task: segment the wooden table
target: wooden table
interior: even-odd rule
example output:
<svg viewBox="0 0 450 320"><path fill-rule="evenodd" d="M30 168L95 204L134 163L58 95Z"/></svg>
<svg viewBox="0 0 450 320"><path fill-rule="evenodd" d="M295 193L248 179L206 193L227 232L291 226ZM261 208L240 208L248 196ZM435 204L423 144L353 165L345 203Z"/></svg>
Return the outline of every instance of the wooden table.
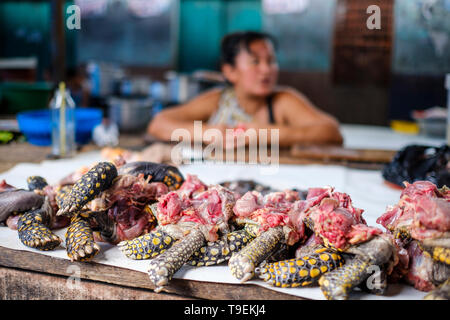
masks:
<svg viewBox="0 0 450 320"><path fill-rule="evenodd" d="M178 279L172 279L171 283L160 293L154 293L146 273L92 262L71 262L70 260L51 257L34 252L14 250L0 246L0 299L128 299L170 300L191 299L239 300L301 300L301 298L281 293L251 284L241 285L206 282ZM72 278L76 275L80 277L79 283Z"/></svg>
<svg viewBox="0 0 450 320"><path fill-rule="evenodd" d="M254 285L246 285L226 284L175 279L160 293L155 293L149 281L147 274L132 270L99 264L94 262L78 262L46 256L38 253L14 250L0 246L0 299L75 299L79 300L104 299L121 299L132 300L136 299L161 300L204 299L227 300L269 300L302 299L291 295L288 295ZM23 162L38 163L47 159L51 147L39 147L24 143L14 143L16 144L0 145L0 172L8 170L17 164ZM142 146L142 136L130 135L121 135L119 147L136 149ZM71 280L74 266L79 267L80 273L79 286L70 286ZM85 152L100 149L94 145L90 144L83 147L81 152Z"/></svg>
<svg viewBox="0 0 450 320"><path fill-rule="evenodd" d="M149 299L168 300L188 299L267 300L287 299L292 300L301 298L285 294L254 285L248 285L225 284L187 280L173 279L161 294L153 292L147 274L137 271L90 262L79 263L27 251L12 250L4 247L0 247L0 299ZM22 162L38 163L47 159L50 152L50 147L39 147L24 143L15 143L7 145L0 145L0 172L5 171ZM311 157L292 156L291 150L280 150L279 161L283 164L301 164L318 163L337 164L366 169L380 169L382 164L366 162L353 162L349 159L342 159L332 156L326 159L318 157L316 153ZM127 135L121 134L119 148L138 149L145 146L142 135ZM79 268L79 285L74 287L70 285L73 274L73 268ZM80 152L90 151L100 149L92 144L83 147ZM305 154L306 150L297 150L297 154Z"/></svg>

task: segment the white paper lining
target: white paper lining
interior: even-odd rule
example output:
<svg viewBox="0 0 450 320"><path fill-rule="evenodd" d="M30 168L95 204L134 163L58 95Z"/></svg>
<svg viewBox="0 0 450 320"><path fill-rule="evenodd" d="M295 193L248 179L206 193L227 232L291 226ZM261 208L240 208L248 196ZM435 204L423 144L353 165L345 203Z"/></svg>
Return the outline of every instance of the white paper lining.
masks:
<svg viewBox="0 0 450 320"><path fill-rule="evenodd" d="M385 185L379 171L356 170L338 166L306 165L280 165L277 173L273 175L261 175L260 166L254 165L219 164L209 163L185 165L180 168L183 174L197 174L202 181L208 184L218 183L226 180L245 179L252 179L279 189L293 188L304 189L329 185L334 186L337 191L349 193L355 206L365 210L363 216L369 225L376 226L376 218L385 212L386 206L397 203L401 191L392 189ZM0 175L0 180L5 178L8 183L21 188L26 188L26 178L31 175L40 175L45 177L50 184L55 183L72 171L80 167L102 160L98 151L79 155L72 159L67 160L45 161L40 164L23 163ZM183 266L174 276L174 278L221 283L240 283L230 274L227 264L217 266L203 267ZM147 272L148 261L141 261L131 260L125 257L118 248L109 244L101 243L102 252L93 259L97 263L125 268L142 272ZM68 259L64 247L59 247L52 251L41 251L24 246L17 237L17 232L4 227L0 227L0 246L12 249L29 251L64 259ZM387 295L381 296L358 292L351 295L351 299L422 299L426 293L418 291L409 286L398 284L390 284ZM296 296L313 299L325 299L320 288L275 288L258 279L247 282L273 290ZM65 229L55 231L60 237L64 239Z"/></svg>

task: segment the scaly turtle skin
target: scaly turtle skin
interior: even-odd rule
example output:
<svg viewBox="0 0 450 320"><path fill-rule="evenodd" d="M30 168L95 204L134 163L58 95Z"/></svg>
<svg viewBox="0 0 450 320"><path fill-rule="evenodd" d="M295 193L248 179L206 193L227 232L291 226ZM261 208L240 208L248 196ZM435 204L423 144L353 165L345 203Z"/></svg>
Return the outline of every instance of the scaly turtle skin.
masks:
<svg viewBox="0 0 450 320"><path fill-rule="evenodd" d="M243 229L232 232L224 236L216 242L209 242L193 254L187 263L193 266L209 266L219 264L230 259L233 253L238 252L252 241L255 237L255 233L251 226L247 225Z"/></svg>
<svg viewBox="0 0 450 320"><path fill-rule="evenodd" d="M450 266L450 237L443 237L445 238L426 239L418 242L420 248L427 254L436 261Z"/></svg>
<svg viewBox="0 0 450 320"><path fill-rule="evenodd" d="M65 239L66 237L66 249L68 257L73 261L87 261L93 258L100 250L100 248L97 243L95 243L93 235L93 231L87 218L90 213L79 213L74 215L71 219L71 223L66 232Z"/></svg>
<svg viewBox="0 0 450 320"><path fill-rule="evenodd" d="M59 208L57 215L66 215L71 216L71 221L66 233L66 249L68 257L73 261L86 261L91 259L99 252L100 248L95 242L93 237L93 233L88 220L89 214L81 213L83 206L93 199L103 191L109 188L117 176L117 169L112 163L106 162L100 162L92 168L85 174L71 187L62 187L57 194L56 198Z"/></svg>
<svg viewBox="0 0 450 320"><path fill-rule="evenodd" d="M70 193L71 187L73 186L69 185L65 185L63 186L58 188L56 194L55 199L58 206L58 208L62 207L64 200L65 196Z"/></svg>
<svg viewBox="0 0 450 320"><path fill-rule="evenodd" d="M355 256L345 262L345 265L330 272L323 275L319 280L319 284L323 293L328 300L347 300L350 292L369 276L366 270L370 265L370 260L365 257Z"/></svg>
<svg viewBox="0 0 450 320"><path fill-rule="evenodd" d="M250 231L251 227L247 225L245 228L226 234L222 238L215 242L208 242L192 255L186 263L193 266L207 266L219 264L229 259L234 252L237 252L254 239L255 235ZM153 258L164 252L174 244L180 237L162 228L156 228L149 233L131 240L122 241L118 245L119 249L130 259L141 260Z"/></svg>
<svg viewBox="0 0 450 320"><path fill-rule="evenodd" d="M254 277L255 273L255 269L258 265L275 251L280 245L285 236L284 234L283 227L277 227L271 228L262 233L240 251L236 253L234 253L230 259L228 264L232 275L242 282L244 282Z"/></svg>
<svg viewBox="0 0 450 320"><path fill-rule="evenodd" d="M205 237L199 229L195 228L191 228L188 235L187 235L177 242L170 248L150 261L148 272L150 280L155 287L155 292L160 292L164 286L168 284L175 272L179 270L191 256L203 246L205 242Z"/></svg>
<svg viewBox="0 0 450 320"><path fill-rule="evenodd" d="M83 206L92 200L103 191L109 188L118 174L117 169L112 163L106 162L100 162L83 175L72 187L69 193L64 198L62 204L57 213L57 215L67 215L71 216L81 210Z"/></svg>
<svg viewBox="0 0 450 320"><path fill-rule="evenodd" d="M181 188L181 196L186 202L176 208L180 209L185 205L187 209L175 210L177 214L175 219L169 219L170 215L175 211L165 210L166 201L166 197L180 200L180 193L174 192L169 193L165 196L160 197L157 205L152 206L154 214L160 224L160 229L169 230L174 233L169 235L178 240L173 245L161 254L150 260L148 272L150 280L154 286L156 292L161 291L163 287L167 285L175 273L198 251L204 246L208 247L206 241L215 241L220 234L224 235L230 232L228 219L232 216L232 211L235 201L235 196L231 191L219 185L211 186L206 188L202 182L195 178L188 177L188 181L199 190L187 196L183 193L184 184ZM205 261L209 259L209 254L204 256ZM213 256L215 251L213 247L211 253ZM188 188L193 187L188 185Z"/></svg>
<svg viewBox="0 0 450 320"><path fill-rule="evenodd" d="M19 238L24 245L43 250L52 250L62 242L51 230L52 227L64 225L66 219L56 216L67 216L71 218L71 223L66 234L66 244L68 256L73 260L89 260L98 253L99 247L94 241L94 235L98 235L102 240L114 243L122 234L118 235L118 223L114 217L109 216L107 210L100 205L98 210L90 212L86 204L111 187L117 179L123 178L134 186L134 177L138 188L148 185L146 183L166 181L172 188L176 187L175 181L182 181L183 179L177 169L167 165L146 163L142 162L136 165L128 164L127 169L133 169L131 173L123 177L118 176L117 169L111 162L100 162L82 176L72 185L66 185L62 187L48 187L45 179L39 176L32 176L27 179L29 190L21 190L8 185L3 185L0 194L0 222L8 222L13 229L17 224ZM134 191L126 189L126 182L122 190L118 186L118 193L124 192L123 199L119 196L121 203L121 215L122 223L127 224L126 201ZM167 191L167 187L155 186L155 190L145 189L145 192L150 191L157 195ZM133 215L144 205L139 198L133 210ZM143 179L141 175L149 175L148 179ZM107 207L108 199L104 199ZM150 220L146 228L151 226ZM143 200L147 193L143 193ZM143 172L139 172L142 167Z"/></svg>
<svg viewBox="0 0 450 320"><path fill-rule="evenodd" d="M450 248L438 247L434 247L428 248L424 246L424 251L426 252L436 261L450 265Z"/></svg>
<svg viewBox="0 0 450 320"><path fill-rule="evenodd" d="M131 240L126 240L117 244L119 248L128 258L136 260L143 260L153 258L162 253L172 246L177 239L174 236L160 228L157 228L148 233L138 237Z"/></svg>
<svg viewBox="0 0 450 320"><path fill-rule="evenodd" d="M168 165L156 163L147 162L143 161L134 162L128 163L120 167L118 171L119 175L129 174L133 175L144 174L145 179L146 178L151 175L151 182L162 182L168 186L170 190L175 190L179 188L184 181L184 177L183 176L176 167Z"/></svg>
<svg viewBox="0 0 450 320"><path fill-rule="evenodd" d="M291 287L307 286L317 283L320 276L343 265L344 260L340 254L325 248L319 248L314 250L311 254L294 259L290 259L262 265L261 267L255 269L255 273L266 282L276 287L280 287L284 288Z"/></svg>
<svg viewBox="0 0 450 320"><path fill-rule="evenodd" d="M31 176L27 178L27 183L29 191L40 190L44 189L48 184L44 177L38 176Z"/></svg>
<svg viewBox="0 0 450 320"><path fill-rule="evenodd" d="M136 256L142 254L150 255L150 250L153 249L151 256L156 257L150 260L148 271L150 280L155 287L155 292L160 292L169 282L177 271L186 263L195 266L208 266L218 264L229 259L231 254L244 246L254 238L251 227L229 233L216 242L207 242L204 233L196 227L181 228L182 231L189 234L181 236L168 233L164 234L160 230L156 232L145 235L136 241L133 240L125 245L125 253L131 252L130 256ZM147 241L146 249L139 253L141 249L140 244L144 245L142 241L151 238L150 234L155 235L152 239L151 244ZM156 233L160 234L159 238Z"/></svg>
<svg viewBox="0 0 450 320"><path fill-rule="evenodd" d="M376 236L368 241L351 247L344 252L352 255L346 261L344 265L330 272L325 273L319 280L320 287L326 298L332 300L343 300L348 299L348 295L355 287L359 285L370 276L370 271L369 266L377 266L381 268L390 262L394 253L393 245L388 240L381 236Z"/></svg>
<svg viewBox="0 0 450 320"><path fill-rule="evenodd" d="M41 250L47 251L48 250L52 250L61 244L61 239L50 230L52 211L47 199L42 207L25 213L20 216L18 222L18 234L19 238L24 245Z"/></svg>
<svg viewBox="0 0 450 320"><path fill-rule="evenodd" d="M148 178L148 182L161 182L165 184L170 188L178 188L180 182L184 181L180 172L174 167L163 164L159 164L147 162L139 162L126 164L118 169L112 163L106 162L100 162L92 168L70 187L62 187L58 192L56 196L56 200L59 206L58 215L67 215L71 216L71 223L66 234L66 246L68 256L74 261L86 261L91 259L99 252L100 248L94 241L94 234L98 234L98 236L106 241L114 242L117 237L114 222L108 215L106 211L91 212L83 208L91 201L105 191L112 187L115 182L122 176L127 175L137 176L142 175ZM138 259L147 255L141 251L142 257L132 246L136 244L131 244L132 248L130 255ZM158 241L155 233L150 235L152 241ZM148 247L147 250L156 252L156 247ZM142 239L140 246L144 246L144 239ZM159 250L165 249L158 246ZM144 210L148 210L148 204ZM136 242L140 242L140 237Z"/></svg>
<svg viewBox="0 0 450 320"><path fill-rule="evenodd" d="M48 250L52 250L60 245L61 239L53 233L50 229L54 215L54 213L49 201L48 197L44 197L44 202L40 208L28 211L20 215L17 225L19 238L24 245L41 250L47 251ZM38 194L48 185L45 179L39 176L31 176L27 178L28 189Z"/></svg>

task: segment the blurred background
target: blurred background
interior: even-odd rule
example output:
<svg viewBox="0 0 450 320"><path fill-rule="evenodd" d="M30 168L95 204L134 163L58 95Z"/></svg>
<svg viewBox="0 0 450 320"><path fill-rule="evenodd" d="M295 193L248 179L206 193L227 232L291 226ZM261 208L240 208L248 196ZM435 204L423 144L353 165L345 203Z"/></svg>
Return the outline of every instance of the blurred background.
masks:
<svg viewBox="0 0 450 320"><path fill-rule="evenodd" d="M388 126L395 120L413 121L412 111L446 106L447 92L444 84L446 73L450 73L450 0L175 0L109 0L37 1L1 1L0 6L0 90L1 113L5 118L24 110L46 108L58 81L66 81L77 107L97 107L120 124L120 130L142 129L152 115L167 107L187 100L200 92L220 83L219 62L220 39L227 33L239 30L256 30L270 32L278 41L277 56L280 69L279 83L297 88L321 109L331 114L343 123ZM125 104L146 105L145 113L133 116L143 124L130 126L116 111ZM374 3L381 8L381 30L370 30L365 26L369 15L365 10ZM67 29L66 22L70 16L65 9L75 4L81 9L80 29Z"/></svg>

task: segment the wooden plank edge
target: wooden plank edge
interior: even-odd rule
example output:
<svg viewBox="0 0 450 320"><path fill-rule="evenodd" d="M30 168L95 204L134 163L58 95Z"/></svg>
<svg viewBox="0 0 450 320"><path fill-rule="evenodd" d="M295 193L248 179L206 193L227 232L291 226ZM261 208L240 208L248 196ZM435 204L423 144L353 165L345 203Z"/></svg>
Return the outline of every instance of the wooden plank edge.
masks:
<svg viewBox="0 0 450 320"><path fill-rule="evenodd" d="M12 249L0 246L0 265L6 267L16 268L69 277L78 276L82 279L92 280L130 287L153 290L154 288L149 281L146 273L114 266L105 265L94 262L72 262L66 259L57 258L37 253ZM169 285L162 292L195 298L218 300L305 300L305 298L282 293L252 284L235 284L208 282L180 279L172 279ZM165 299L162 294L161 299Z"/></svg>
<svg viewBox="0 0 450 320"><path fill-rule="evenodd" d="M0 300L162 300L162 296L167 300L182 300L193 299L178 295L155 293L153 291L137 288L133 288L90 280L80 279L70 280L66 277L33 271L4 267L0 267Z"/></svg>

